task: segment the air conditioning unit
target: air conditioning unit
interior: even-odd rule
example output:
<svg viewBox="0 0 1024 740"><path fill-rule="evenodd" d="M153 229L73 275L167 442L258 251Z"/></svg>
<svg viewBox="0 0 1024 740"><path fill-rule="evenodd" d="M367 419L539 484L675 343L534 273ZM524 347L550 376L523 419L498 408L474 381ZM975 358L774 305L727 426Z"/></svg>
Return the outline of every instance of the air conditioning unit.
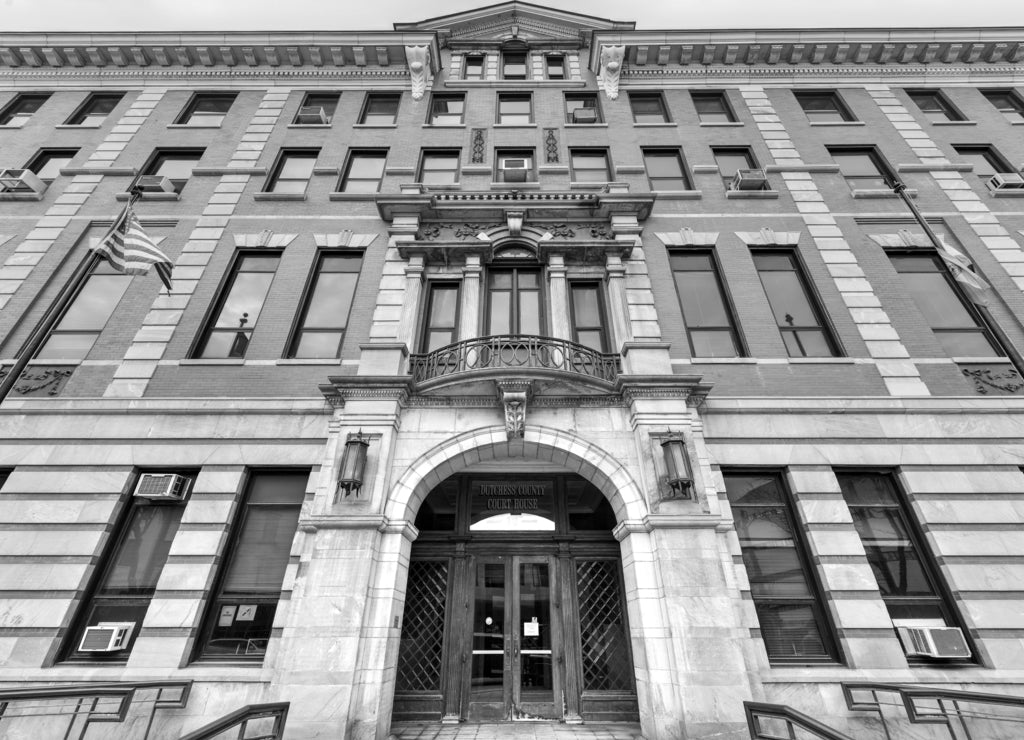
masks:
<svg viewBox="0 0 1024 740"><path fill-rule="evenodd" d="M597 122L597 110L594 108L576 108L572 113L572 117L573 123L584 124L592 124Z"/></svg>
<svg viewBox="0 0 1024 740"><path fill-rule="evenodd" d="M142 474L139 479L134 492L134 497L162 501L181 501L188 494L190 479L184 476L175 474Z"/></svg>
<svg viewBox="0 0 1024 740"><path fill-rule="evenodd" d="M1003 190L1024 189L1024 176L1018 173L995 173L989 180L990 187L995 190Z"/></svg>
<svg viewBox="0 0 1024 740"><path fill-rule="evenodd" d="M331 122L324 109L318 106L304 106L299 108L295 121L298 124L327 124Z"/></svg>
<svg viewBox="0 0 1024 740"><path fill-rule="evenodd" d="M121 651L126 648L135 628L135 622L101 622L96 625L86 627L81 641L78 648L78 652L108 653Z"/></svg>
<svg viewBox="0 0 1024 740"><path fill-rule="evenodd" d="M501 166L505 182L525 182L527 178L527 174L531 169L529 160L520 158L518 159L509 158L502 161Z"/></svg>
<svg viewBox="0 0 1024 740"><path fill-rule="evenodd" d="M138 189L145 193L175 193L174 186L170 179L162 176L150 175L139 177L135 184Z"/></svg>
<svg viewBox="0 0 1024 740"><path fill-rule="evenodd" d="M921 627L897 626L897 630L907 656L919 656L935 658L970 658L971 652L962 631L955 627Z"/></svg>
<svg viewBox="0 0 1024 740"><path fill-rule="evenodd" d="M27 169L2 169L0 173L0 192L15 193L27 193L42 194L46 190L48 185L44 182L33 172Z"/></svg>
<svg viewBox="0 0 1024 740"><path fill-rule="evenodd" d="M765 189L767 183L767 179L764 170L758 169L741 169L736 172L731 184L731 189L744 191L759 190Z"/></svg>

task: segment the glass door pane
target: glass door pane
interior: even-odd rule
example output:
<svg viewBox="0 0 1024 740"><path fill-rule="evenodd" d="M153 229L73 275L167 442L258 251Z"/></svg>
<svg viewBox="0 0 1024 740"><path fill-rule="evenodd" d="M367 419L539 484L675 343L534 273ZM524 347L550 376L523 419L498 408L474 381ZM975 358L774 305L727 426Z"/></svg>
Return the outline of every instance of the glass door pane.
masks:
<svg viewBox="0 0 1024 740"><path fill-rule="evenodd" d="M506 563L504 557L477 561L475 572L473 620L472 625L472 658L470 681L469 720L482 721L506 719L508 715L507 707L510 700L507 677L510 640L507 640L508 629L506 589L507 583Z"/></svg>
<svg viewBox="0 0 1024 740"><path fill-rule="evenodd" d="M515 625L519 632L514 653L517 657L516 718L543 716L551 717L554 699L550 568L548 562L520 562L518 570L518 616Z"/></svg>

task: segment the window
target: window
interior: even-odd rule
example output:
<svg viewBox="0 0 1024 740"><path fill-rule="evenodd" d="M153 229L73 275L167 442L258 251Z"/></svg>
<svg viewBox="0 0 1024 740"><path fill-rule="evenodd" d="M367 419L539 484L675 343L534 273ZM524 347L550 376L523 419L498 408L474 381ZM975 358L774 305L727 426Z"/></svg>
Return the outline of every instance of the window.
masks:
<svg viewBox="0 0 1024 740"><path fill-rule="evenodd" d="M574 341L598 352L607 352L609 343L605 326L602 297L601 282L580 282L574 281L570 284L571 314Z"/></svg>
<svg viewBox="0 0 1024 740"><path fill-rule="evenodd" d="M823 606L820 589L809 566L803 532L796 519L790 498L778 474L741 471L731 472L723 471L726 491L732 512L761 632L770 661L777 663L833 662L838 660L838 652Z"/></svg>
<svg viewBox="0 0 1024 740"><path fill-rule="evenodd" d="M62 651L62 660L121 661L126 660L140 631L184 510L184 502L163 502L132 496L125 508L98 569L98 577L89 589ZM134 624L125 649L115 652L83 652L78 650L85 628L103 623L127 623ZM189 475L189 487L195 475Z"/></svg>
<svg viewBox="0 0 1024 740"><path fill-rule="evenodd" d="M304 194L315 165L319 150L283 150L279 156L278 161L271 176L265 185L264 192L287 194Z"/></svg>
<svg viewBox="0 0 1024 740"><path fill-rule="evenodd" d="M731 123L737 120L729 104L725 92L690 92L700 123Z"/></svg>
<svg viewBox="0 0 1024 740"><path fill-rule="evenodd" d="M221 125L225 116L234 102L236 95L232 93L196 93L175 122L180 125L203 126L209 126L216 127Z"/></svg>
<svg viewBox="0 0 1024 740"><path fill-rule="evenodd" d="M149 175L165 177L170 180L176 193L180 194L191 176L193 168L197 166L204 152L202 149L190 150L157 150L143 170L143 175Z"/></svg>
<svg viewBox="0 0 1024 740"><path fill-rule="evenodd" d="M536 179L534 171L534 151L530 149L518 149L510 150L498 149L496 153L496 182L511 183L534 182Z"/></svg>
<svg viewBox="0 0 1024 740"><path fill-rule="evenodd" d="M656 191L683 191L692 189L678 149L652 149L644 148L642 152L651 190Z"/></svg>
<svg viewBox="0 0 1024 740"><path fill-rule="evenodd" d="M340 97L339 93L310 93L305 94L302 104L298 110L293 123L297 125L321 125L330 124L333 120Z"/></svg>
<svg viewBox="0 0 1024 740"><path fill-rule="evenodd" d="M957 110L951 104L940 91L918 90L906 90L908 95L928 120L933 122L962 121L966 118Z"/></svg>
<svg viewBox="0 0 1024 740"><path fill-rule="evenodd" d="M829 147L828 150L833 159L839 166L840 172L853 191L868 189L880 189L891 190L890 183L896 179L874 148L848 148Z"/></svg>
<svg viewBox="0 0 1024 740"><path fill-rule="evenodd" d="M252 335L280 260L279 253L253 252L240 252L236 257L235 262L221 293L221 298L216 305L216 309L201 342L197 358L244 358Z"/></svg>
<svg viewBox="0 0 1024 740"><path fill-rule="evenodd" d="M265 656L278 603L309 475L307 471L256 471L251 475L224 560L226 565L219 574L214 598L205 617L197 657L201 659L217 659L259 661Z"/></svg>
<svg viewBox="0 0 1024 740"><path fill-rule="evenodd" d="M836 123L852 121L856 120L845 105L836 91L827 91L825 92L796 92L794 95L811 123Z"/></svg>
<svg viewBox="0 0 1024 740"><path fill-rule="evenodd" d="M457 341L458 333L459 284L454 282L437 282L428 283L423 339L421 343L424 352L430 352Z"/></svg>
<svg viewBox="0 0 1024 740"><path fill-rule="evenodd" d="M711 251L688 251L672 251L669 258L680 303L691 351L694 357L735 357L741 354L734 319L725 295L714 255Z"/></svg>
<svg viewBox="0 0 1024 740"><path fill-rule="evenodd" d="M712 152L719 170L720 175L727 190L735 190L734 181L739 170L754 170L759 168L752 151L747 147L712 147Z"/></svg>
<svg viewBox="0 0 1024 740"><path fill-rule="evenodd" d="M465 96L461 94L434 94L431 100L430 116L429 123L433 125L460 125L464 123L465 105Z"/></svg>
<svg viewBox="0 0 1024 740"><path fill-rule="evenodd" d="M49 182L58 177L61 169L69 166L74 157L78 153L78 149L42 149L31 161L27 168L34 173L42 180Z"/></svg>
<svg viewBox="0 0 1024 740"><path fill-rule="evenodd" d="M457 184L459 180L460 158L460 150L424 150L421 157L420 172L418 181L426 186L449 185Z"/></svg>
<svg viewBox="0 0 1024 740"><path fill-rule="evenodd" d="M24 93L15 96L0 112L0 126L17 127L23 126L31 117L46 101L50 97L50 93Z"/></svg>
<svg viewBox="0 0 1024 740"><path fill-rule="evenodd" d="M756 250L752 256L774 316L790 357L823 357L836 356L837 352L831 337L823 326L821 315L813 299L796 257L792 252L782 251Z"/></svg>
<svg viewBox="0 0 1024 740"><path fill-rule="evenodd" d="M1024 122L1024 101L1012 90L983 90L982 93L989 101L994 106L1002 113L1004 117L1012 123L1020 123Z"/></svg>
<svg viewBox="0 0 1024 740"><path fill-rule="evenodd" d="M598 98L596 94L590 93L566 93L565 100L566 123L579 124L594 124L603 122L598 104Z"/></svg>
<svg viewBox="0 0 1024 740"><path fill-rule="evenodd" d="M350 152L347 164L340 188L341 192L354 193L370 193L379 191L383 177L387 154L387 150L356 150Z"/></svg>
<svg viewBox="0 0 1024 740"><path fill-rule="evenodd" d="M483 79L484 73L484 55L475 54L465 56L464 79L471 80L478 80Z"/></svg>
<svg viewBox="0 0 1024 740"><path fill-rule="evenodd" d="M66 125L77 125L87 127L96 127L100 126L123 98L124 93L92 93L66 122Z"/></svg>
<svg viewBox="0 0 1024 740"><path fill-rule="evenodd" d="M363 125L390 126L395 124L401 98L401 94L390 94L368 93L359 121Z"/></svg>
<svg viewBox="0 0 1024 740"><path fill-rule="evenodd" d="M502 55L502 78L508 80L523 80L527 79L527 51L505 51Z"/></svg>
<svg viewBox="0 0 1024 740"><path fill-rule="evenodd" d="M629 99L634 123L668 123L669 119L662 95L658 93L629 93Z"/></svg>
<svg viewBox="0 0 1024 740"><path fill-rule="evenodd" d="M362 254L340 253L324 251L320 253L315 269L303 302L304 308L292 341L289 357L301 359L316 358L335 358L339 357L362 260Z"/></svg>
<svg viewBox="0 0 1024 740"><path fill-rule="evenodd" d="M528 125L532 123L532 96L528 93L498 93L498 110L497 123L505 125Z"/></svg>
<svg viewBox="0 0 1024 740"><path fill-rule="evenodd" d="M547 78L553 80L560 80L565 79L565 58L561 55L549 55L545 57L545 66Z"/></svg>
<svg viewBox="0 0 1024 740"><path fill-rule="evenodd" d="M570 156L573 182L605 183L612 180L610 170L607 150L601 149L570 149Z"/></svg>
<svg viewBox="0 0 1024 740"><path fill-rule="evenodd" d="M998 152L991 145L953 145L953 148L964 162L972 164L974 168L974 174L987 181L995 173L1009 173L1015 171Z"/></svg>
<svg viewBox="0 0 1024 740"><path fill-rule="evenodd" d="M975 310L963 297L941 259L934 251L916 250L912 252L890 252L889 257L911 297L939 342L950 357L1001 357L1005 355L987 329Z"/></svg>
<svg viewBox="0 0 1024 740"><path fill-rule="evenodd" d="M510 269L495 269L488 272L487 321L488 335L542 335L541 291L540 272L535 268L512 268Z"/></svg>
<svg viewBox="0 0 1024 740"><path fill-rule="evenodd" d="M961 626L950 604L941 594L936 569L913 524L910 514L891 474L876 472L836 472L838 481L890 617L894 621L923 620L916 626Z"/></svg>

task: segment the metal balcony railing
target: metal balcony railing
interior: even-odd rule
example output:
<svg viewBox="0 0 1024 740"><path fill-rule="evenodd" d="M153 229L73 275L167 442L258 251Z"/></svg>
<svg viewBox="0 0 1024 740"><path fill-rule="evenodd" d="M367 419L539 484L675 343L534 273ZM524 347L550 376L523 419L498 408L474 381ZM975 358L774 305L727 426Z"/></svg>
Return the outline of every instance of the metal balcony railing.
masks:
<svg viewBox="0 0 1024 740"><path fill-rule="evenodd" d="M831 728L812 718L785 705L750 702L744 702L744 706L751 740L853 740L852 738Z"/></svg>
<svg viewBox="0 0 1024 740"><path fill-rule="evenodd" d="M531 335L495 335L465 340L451 344L426 354L414 354L410 356L410 372L415 383L484 370L510 370L527 369L556 371L575 374L607 382L614 382L620 372L620 355L603 353L569 340Z"/></svg>

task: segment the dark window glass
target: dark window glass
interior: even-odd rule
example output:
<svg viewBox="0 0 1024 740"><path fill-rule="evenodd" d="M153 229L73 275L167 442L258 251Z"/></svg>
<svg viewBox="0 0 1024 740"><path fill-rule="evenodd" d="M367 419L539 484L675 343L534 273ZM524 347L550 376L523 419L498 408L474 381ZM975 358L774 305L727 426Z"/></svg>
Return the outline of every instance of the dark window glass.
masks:
<svg viewBox="0 0 1024 740"><path fill-rule="evenodd" d="M484 69L484 55L466 55L465 60L464 79L483 79Z"/></svg>
<svg viewBox="0 0 1024 740"><path fill-rule="evenodd" d="M558 55L550 55L545 58L546 71L548 79L557 80L565 79L565 60L564 56Z"/></svg>
<svg viewBox="0 0 1024 740"><path fill-rule="evenodd" d="M596 94L588 93L565 94L566 123L587 124L601 123L602 119Z"/></svg>
<svg viewBox="0 0 1024 740"><path fill-rule="evenodd" d="M300 125L330 124L333 119L340 97L340 93L306 93L299 109L293 122Z"/></svg>
<svg viewBox="0 0 1024 740"><path fill-rule="evenodd" d="M686 173L680 153L677 149L648 149L644 148L643 153L645 166L651 189L655 191L678 191L689 190L691 186Z"/></svg>
<svg viewBox="0 0 1024 740"><path fill-rule="evenodd" d="M599 352L607 352L609 344L603 317L601 289L601 283L581 282L572 282L571 287L571 300L573 331L573 337L575 341Z"/></svg>
<svg viewBox="0 0 1024 740"><path fill-rule="evenodd" d="M891 189L888 183L894 180L888 168L874 149L868 148L860 149L828 148L830 155L839 166L842 175L852 190L867 189Z"/></svg>
<svg viewBox="0 0 1024 740"><path fill-rule="evenodd" d="M313 171L319 151L315 150L286 150L281 153L274 171L266 185L265 192L300 194L305 193L306 188Z"/></svg>
<svg viewBox="0 0 1024 740"><path fill-rule="evenodd" d="M1013 90L994 90L981 92L988 99L990 103L1000 111L1007 120L1015 123L1024 122L1024 102Z"/></svg>
<svg viewBox="0 0 1024 740"><path fill-rule="evenodd" d="M0 469L0 490L2 490L8 479L13 471L9 470Z"/></svg>
<svg viewBox="0 0 1024 740"><path fill-rule="evenodd" d="M124 93L94 93L89 96L83 104L67 121L66 125L78 125L92 127L101 125L109 115L116 107L123 97Z"/></svg>
<svg viewBox="0 0 1024 740"><path fill-rule="evenodd" d="M260 314L281 256L276 253L240 253L236 259L234 267L224 288L213 320L207 329L197 358L243 358Z"/></svg>
<svg viewBox="0 0 1024 740"><path fill-rule="evenodd" d="M205 150L159 150L155 152L142 174L169 178L176 192L180 194L190 178L194 167L198 165Z"/></svg>
<svg viewBox="0 0 1024 740"><path fill-rule="evenodd" d="M514 183L535 181L534 164L534 150L496 150L496 182Z"/></svg>
<svg viewBox="0 0 1024 740"><path fill-rule="evenodd" d="M933 121L955 121L964 120L963 116L952 106L940 91L911 91L906 92L928 120Z"/></svg>
<svg viewBox="0 0 1024 740"><path fill-rule="evenodd" d="M426 186L445 185L457 184L459 180L460 150L428 150L423 152L421 160L419 182Z"/></svg>
<svg viewBox="0 0 1024 740"><path fill-rule="evenodd" d="M712 152L719 170L720 175L727 189L732 189L736 173L740 170L758 169L757 162L751 150L746 147L712 147Z"/></svg>
<svg viewBox="0 0 1024 740"><path fill-rule="evenodd" d="M180 124L206 126L220 126L236 97L234 93L223 94L219 93L196 93L175 123Z"/></svg>
<svg viewBox="0 0 1024 740"><path fill-rule="evenodd" d="M753 254L754 262L788 353L792 357L827 357L836 355L834 344L829 334L824 328L821 316L794 255L788 252L758 251Z"/></svg>
<svg viewBox="0 0 1024 740"><path fill-rule="evenodd" d="M457 341L458 335L459 283L430 282L428 286L422 346L424 352L430 352Z"/></svg>
<svg viewBox="0 0 1024 740"><path fill-rule="evenodd" d="M502 78L508 80L525 80L527 77L527 56L526 52L505 52L502 56Z"/></svg>
<svg viewBox="0 0 1024 740"><path fill-rule="evenodd" d="M720 92L708 92L702 93L692 92L691 96L699 119L701 123L719 123L736 122L735 117L724 93Z"/></svg>
<svg viewBox="0 0 1024 740"><path fill-rule="evenodd" d="M367 125L393 125L396 121L400 102L401 94L383 94L371 93L367 96L359 123Z"/></svg>
<svg viewBox="0 0 1024 740"><path fill-rule="evenodd" d="M492 269L488 274L488 335L542 335L542 322L540 272L536 268Z"/></svg>
<svg viewBox="0 0 1024 740"><path fill-rule="evenodd" d="M629 100L633 118L635 123L668 123L668 116L664 101L660 93L629 93Z"/></svg>
<svg viewBox="0 0 1024 740"><path fill-rule="evenodd" d="M49 182L59 176L60 169L68 167L74 156L78 153L78 149L43 149L33 159L27 168L34 173L41 179Z"/></svg>
<svg viewBox="0 0 1024 740"><path fill-rule="evenodd" d="M670 262L681 307L692 354L696 357L734 357L740 355L740 347L732 314L726 300L714 257L711 252L699 251L673 252L670 256Z"/></svg>
<svg viewBox="0 0 1024 740"><path fill-rule="evenodd" d="M963 299L951 276L938 255L931 251L922 253L893 252L889 255L909 294L949 356L956 357L1000 357L1005 356L968 302Z"/></svg>
<svg viewBox="0 0 1024 740"><path fill-rule="evenodd" d="M855 119L843 103L838 94L834 92L802 92L794 94L810 121L816 123L855 121Z"/></svg>
<svg viewBox="0 0 1024 740"><path fill-rule="evenodd" d="M465 103L465 96L461 94L449 94L441 95L433 95L431 103L430 120L431 125L457 125L464 123Z"/></svg>
<svg viewBox="0 0 1024 740"><path fill-rule="evenodd" d="M206 616L199 658L239 660L261 660L267 648L309 475L303 472L257 472L252 475L234 530L214 599Z"/></svg>
<svg viewBox="0 0 1024 740"><path fill-rule="evenodd" d="M508 125L524 125L532 123L532 96L528 93L498 93L498 112L497 123Z"/></svg>
<svg viewBox="0 0 1024 740"><path fill-rule="evenodd" d="M954 149L961 160L974 166L974 174L986 180L996 173L1009 173L1015 171L994 148L988 145L954 145Z"/></svg>
<svg viewBox="0 0 1024 740"><path fill-rule="evenodd" d="M570 154L573 182L588 182L605 183L612 180L607 151L602 149L571 149Z"/></svg>
<svg viewBox="0 0 1024 740"><path fill-rule="evenodd" d="M319 257L313 279L306 294L302 316L292 344L291 358L335 358L339 357L362 260L362 254L342 254L322 252Z"/></svg>
<svg viewBox="0 0 1024 740"><path fill-rule="evenodd" d="M49 97L50 93L24 93L18 95L0 111L0 126L22 127Z"/></svg>
<svg viewBox="0 0 1024 740"><path fill-rule="evenodd" d="M807 561L803 532L797 523L789 497L778 475L773 473L723 472L724 479L763 640L771 661L795 663L837 661L838 652L822 606L823 601Z"/></svg>
<svg viewBox="0 0 1024 740"><path fill-rule="evenodd" d="M356 193L378 192L382 182L387 154L387 150L370 150L366 151L354 151L350 153L340 190L341 192Z"/></svg>

